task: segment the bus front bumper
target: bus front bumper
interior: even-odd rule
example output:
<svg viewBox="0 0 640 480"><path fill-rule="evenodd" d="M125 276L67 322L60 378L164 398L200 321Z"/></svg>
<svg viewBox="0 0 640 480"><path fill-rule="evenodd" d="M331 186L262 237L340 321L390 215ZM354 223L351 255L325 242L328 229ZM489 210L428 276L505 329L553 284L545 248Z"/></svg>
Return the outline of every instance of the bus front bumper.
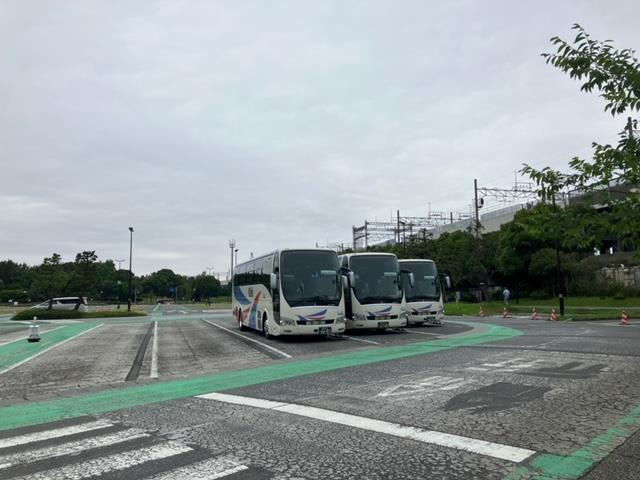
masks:
<svg viewBox="0 0 640 480"><path fill-rule="evenodd" d="M444 315L440 313L431 312L430 314L424 315L409 315L408 320L409 324L428 325L442 325L442 322Z"/></svg>
<svg viewBox="0 0 640 480"><path fill-rule="evenodd" d="M338 335L344 333L346 326L345 321L336 320L332 323L317 324L311 325L304 325L288 322L284 322L279 327L280 334L285 335L324 335L322 336Z"/></svg>
<svg viewBox="0 0 640 480"><path fill-rule="evenodd" d="M408 325L406 317L402 315L396 318L383 318L371 320L370 319L362 320L361 319L355 320L348 320L347 325L347 329L375 329L398 328L404 327Z"/></svg>

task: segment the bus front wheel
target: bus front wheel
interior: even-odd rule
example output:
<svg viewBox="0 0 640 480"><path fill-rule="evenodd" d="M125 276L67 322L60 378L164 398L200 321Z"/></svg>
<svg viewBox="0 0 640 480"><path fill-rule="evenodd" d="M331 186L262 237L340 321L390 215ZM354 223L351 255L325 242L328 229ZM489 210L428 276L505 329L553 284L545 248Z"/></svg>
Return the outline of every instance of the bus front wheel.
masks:
<svg viewBox="0 0 640 480"><path fill-rule="evenodd" d="M269 339L271 335L270 336L268 325L267 318L268 317L264 316L262 322L262 330L263 334L266 339Z"/></svg>
<svg viewBox="0 0 640 480"><path fill-rule="evenodd" d="M239 330L242 331L246 330L246 328L242 322L242 312L240 311L238 311L237 319L238 325Z"/></svg>

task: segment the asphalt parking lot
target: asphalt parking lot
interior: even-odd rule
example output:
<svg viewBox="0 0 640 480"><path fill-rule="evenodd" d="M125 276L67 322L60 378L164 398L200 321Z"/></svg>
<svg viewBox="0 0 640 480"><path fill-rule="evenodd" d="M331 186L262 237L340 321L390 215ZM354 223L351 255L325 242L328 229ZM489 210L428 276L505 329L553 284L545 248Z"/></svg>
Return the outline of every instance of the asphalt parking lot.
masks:
<svg viewBox="0 0 640 480"><path fill-rule="evenodd" d="M503 479L634 478L640 461L632 447L640 421L640 326L622 327L613 322L549 322L524 319L451 319L442 327L420 327L385 333L350 334L345 338L265 339L257 333L238 331L226 312L202 312L166 305L149 318L107 321L100 323L42 325L45 335L65 337L32 359L16 349L7 350L26 327L2 322L0 329L0 478L84 478L89 472L109 478L196 478L200 475L219 475L212 478L392 478Z"/></svg>

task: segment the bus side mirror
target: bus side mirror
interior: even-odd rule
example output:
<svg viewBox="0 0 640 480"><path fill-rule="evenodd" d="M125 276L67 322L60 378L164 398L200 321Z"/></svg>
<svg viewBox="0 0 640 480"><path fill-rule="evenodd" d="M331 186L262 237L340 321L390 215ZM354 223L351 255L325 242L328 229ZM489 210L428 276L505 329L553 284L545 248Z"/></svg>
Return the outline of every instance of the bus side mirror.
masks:
<svg viewBox="0 0 640 480"><path fill-rule="evenodd" d="M270 284L271 290L276 290L278 286L278 277L276 273L271 273L270 276Z"/></svg>
<svg viewBox="0 0 640 480"><path fill-rule="evenodd" d="M348 289L349 285L348 283L348 279L346 275L341 275L342 281L343 290L344 289Z"/></svg>
<svg viewBox="0 0 640 480"><path fill-rule="evenodd" d="M415 278L413 273L411 271L408 275L409 279L409 284L411 288L414 288L415 286Z"/></svg>
<svg viewBox="0 0 640 480"><path fill-rule="evenodd" d="M356 281L355 273L351 271L350 271L348 275L349 275L349 282L351 287L355 287Z"/></svg>
<svg viewBox="0 0 640 480"><path fill-rule="evenodd" d="M451 287L451 281L449 276L445 276L445 282L447 289L450 289Z"/></svg>

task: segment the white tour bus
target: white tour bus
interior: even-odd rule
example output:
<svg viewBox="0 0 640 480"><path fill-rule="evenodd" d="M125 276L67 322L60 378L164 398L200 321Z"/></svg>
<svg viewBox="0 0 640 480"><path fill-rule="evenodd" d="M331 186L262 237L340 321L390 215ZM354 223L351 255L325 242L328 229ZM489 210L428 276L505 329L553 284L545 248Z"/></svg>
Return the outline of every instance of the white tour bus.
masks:
<svg viewBox="0 0 640 480"><path fill-rule="evenodd" d="M344 306L342 291L342 279L337 253L329 249L281 249L237 265L233 270L232 301L233 314L241 331L247 327L262 331L266 337L284 335L335 335L343 333L345 329Z"/></svg>
<svg viewBox="0 0 640 480"><path fill-rule="evenodd" d="M353 253L340 256L342 270L345 277L345 310L347 329L376 329L397 328L406 326L407 322L402 285L402 277L397 257L393 254L387 253Z"/></svg>
<svg viewBox="0 0 640 480"><path fill-rule="evenodd" d="M413 286L408 282L404 282L404 290L409 324L441 325L444 317L444 307L442 287L435 262L427 259L404 259L399 261L400 267L404 275L412 273L414 279ZM449 277L445 275L444 280L448 288L450 284Z"/></svg>

